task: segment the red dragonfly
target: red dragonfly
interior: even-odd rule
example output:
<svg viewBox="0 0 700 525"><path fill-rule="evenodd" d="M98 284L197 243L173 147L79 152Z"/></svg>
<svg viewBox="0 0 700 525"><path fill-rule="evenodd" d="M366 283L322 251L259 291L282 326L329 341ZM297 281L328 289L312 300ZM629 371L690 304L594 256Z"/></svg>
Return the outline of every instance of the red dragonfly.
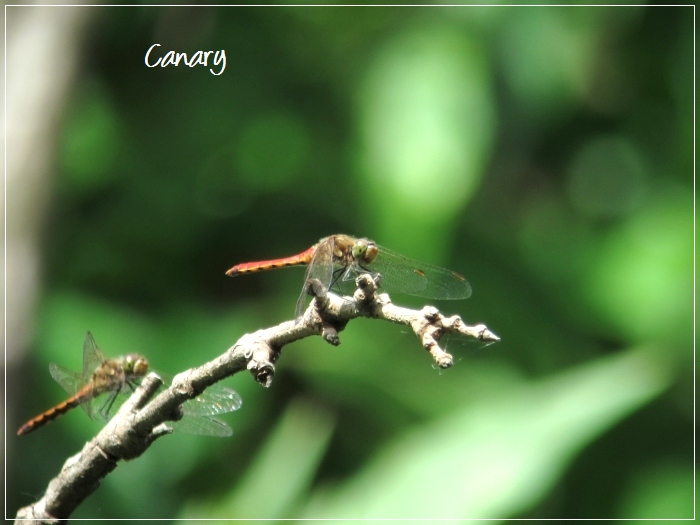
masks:
<svg viewBox="0 0 700 525"><path fill-rule="evenodd" d="M18 435L26 434L54 420L77 406L82 406L90 418L98 415L105 420L109 419L113 408L119 405L134 390L135 386L148 373L149 365L145 357L135 354L108 359L96 345L92 334L88 332L84 341L83 354L83 371L81 375L52 363L49 368L52 376L71 396L64 401L26 422L18 431ZM167 423L171 428L185 433L225 437L232 435L232 430L226 423L210 416L239 409L242 404L240 396L234 391L225 387L213 386L198 397L183 403L183 420ZM108 394L101 407L96 407L96 400Z"/></svg>
<svg viewBox="0 0 700 525"><path fill-rule="evenodd" d="M293 266L308 265L305 278L305 284L311 279L318 279L328 290L334 287L342 292L349 292L357 275L361 273L381 274L381 287L389 292L398 292L433 299L465 299L471 295L471 287L463 276L453 271L428 264L414 261L380 246L367 239L337 234L322 239L315 245L296 255L284 258L239 264L229 269L226 274L233 277L238 275ZM303 313L307 295L305 286L297 302L295 317L298 321Z"/></svg>

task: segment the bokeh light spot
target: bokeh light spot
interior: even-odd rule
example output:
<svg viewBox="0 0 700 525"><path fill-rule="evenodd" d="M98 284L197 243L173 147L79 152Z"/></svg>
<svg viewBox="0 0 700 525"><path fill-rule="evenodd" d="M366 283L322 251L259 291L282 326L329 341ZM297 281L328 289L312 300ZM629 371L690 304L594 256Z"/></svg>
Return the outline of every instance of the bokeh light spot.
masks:
<svg viewBox="0 0 700 525"><path fill-rule="evenodd" d="M589 68L594 50L586 27L581 22L581 18L568 11L553 9L510 10L511 17L503 26L501 34L501 54L505 79L517 99L526 106L540 111L553 110L559 108L580 95L588 84ZM567 18L567 13L571 13L571 18Z"/></svg>

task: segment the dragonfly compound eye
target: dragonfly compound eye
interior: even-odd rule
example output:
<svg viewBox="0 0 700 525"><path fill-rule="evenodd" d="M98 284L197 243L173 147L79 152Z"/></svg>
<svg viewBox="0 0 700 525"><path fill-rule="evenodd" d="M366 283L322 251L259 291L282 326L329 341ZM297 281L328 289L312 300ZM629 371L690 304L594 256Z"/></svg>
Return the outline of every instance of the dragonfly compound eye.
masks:
<svg viewBox="0 0 700 525"><path fill-rule="evenodd" d="M378 250L377 246L373 242L366 239L359 239L352 245L352 256L355 261L362 265L370 264L376 257Z"/></svg>
<svg viewBox="0 0 700 525"><path fill-rule="evenodd" d="M351 252L352 256L355 260L362 260L367 250L368 245L368 241L364 239L358 239L352 246Z"/></svg>
<svg viewBox="0 0 700 525"><path fill-rule="evenodd" d="M378 246L370 241L367 245L366 250L364 256L364 263L367 264L371 263L376 257L378 252Z"/></svg>
<svg viewBox="0 0 700 525"><path fill-rule="evenodd" d="M146 374L148 370L148 366L149 366L147 361L145 358L142 358L138 359L134 366L134 371L136 375L142 376Z"/></svg>
<svg viewBox="0 0 700 525"><path fill-rule="evenodd" d="M146 375L148 368L148 361L142 356L138 354L130 354L125 358L124 368L127 373L138 375Z"/></svg>

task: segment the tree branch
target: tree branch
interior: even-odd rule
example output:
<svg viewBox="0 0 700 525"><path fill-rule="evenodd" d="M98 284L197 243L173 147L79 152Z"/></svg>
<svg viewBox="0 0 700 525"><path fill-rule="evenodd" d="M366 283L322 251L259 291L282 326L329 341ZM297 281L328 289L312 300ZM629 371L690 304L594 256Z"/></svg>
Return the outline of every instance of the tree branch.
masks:
<svg viewBox="0 0 700 525"><path fill-rule="evenodd" d="M445 317L435 307L427 306L420 310L412 310L394 305L387 294L376 294L380 277L363 274L356 279L357 289L352 298L327 293L318 281L308 282L307 291L315 298L299 322L290 321L243 336L223 354L202 366L177 374L170 387L148 402L162 382L156 375L150 374L96 437L86 443L81 452L67 460L59 474L50 482L41 500L19 510L16 516L16 524L31 520L40 520L47 523L68 518L75 508L98 487L104 477L116 468L119 461L137 458L158 438L170 432L165 422L182 418L180 406L186 401L195 397L215 383L242 370L248 370L257 382L266 387L270 387L275 371L275 363L285 345L308 336L320 335L333 346L341 343L338 335L350 320L359 317L370 317L409 326L440 368L449 368L453 363L452 357L439 346L440 339L447 333L458 333L483 341L494 342L500 339L483 325L469 326L463 323L459 316Z"/></svg>

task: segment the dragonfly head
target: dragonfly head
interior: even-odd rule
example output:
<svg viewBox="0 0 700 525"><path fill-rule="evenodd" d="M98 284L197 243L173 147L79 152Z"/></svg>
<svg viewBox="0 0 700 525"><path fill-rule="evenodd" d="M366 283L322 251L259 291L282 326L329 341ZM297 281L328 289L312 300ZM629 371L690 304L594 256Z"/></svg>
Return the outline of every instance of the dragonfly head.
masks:
<svg viewBox="0 0 700 525"><path fill-rule="evenodd" d="M127 375L140 376L145 376L148 371L149 364L145 357L144 357L139 354L129 354L125 357L124 364L124 370Z"/></svg>
<svg viewBox="0 0 700 525"><path fill-rule="evenodd" d="M352 256L355 261L361 265L370 264L375 258L377 254L378 248L373 242L366 239L359 239L352 245Z"/></svg>

